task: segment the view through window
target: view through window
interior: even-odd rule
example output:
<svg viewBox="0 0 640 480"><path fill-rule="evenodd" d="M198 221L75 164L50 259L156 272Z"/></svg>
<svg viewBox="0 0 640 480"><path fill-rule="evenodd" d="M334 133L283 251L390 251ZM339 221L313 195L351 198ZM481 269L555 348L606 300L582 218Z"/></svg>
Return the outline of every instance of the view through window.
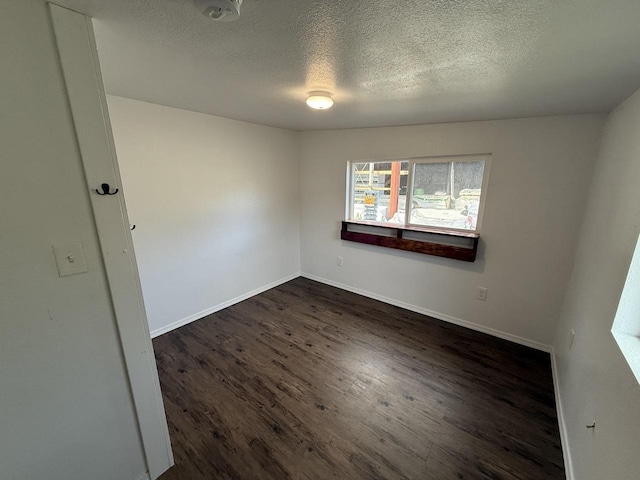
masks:
<svg viewBox="0 0 640 480"><path fill-rule="evenodd" d="M350 220L398 224L434 228L479 231L482 208L483 192L487 180L485 175L489 155L468 155L470 156L428 158L379 162L350 162Z"/></svg>

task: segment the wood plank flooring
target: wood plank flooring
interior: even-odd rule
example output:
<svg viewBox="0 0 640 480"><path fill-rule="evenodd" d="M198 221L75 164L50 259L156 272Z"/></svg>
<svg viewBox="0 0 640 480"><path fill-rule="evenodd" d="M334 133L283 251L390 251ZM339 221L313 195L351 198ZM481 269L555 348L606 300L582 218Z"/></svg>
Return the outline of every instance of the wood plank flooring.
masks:
<svg viewBox="0 0 640 480"><path fill-rule="evenodd" d="M228 480L429 479L565 479L557 423L549 355L302 278L297 279L155 339L154 343L176 465L160 478L164 480Z"/></svg>

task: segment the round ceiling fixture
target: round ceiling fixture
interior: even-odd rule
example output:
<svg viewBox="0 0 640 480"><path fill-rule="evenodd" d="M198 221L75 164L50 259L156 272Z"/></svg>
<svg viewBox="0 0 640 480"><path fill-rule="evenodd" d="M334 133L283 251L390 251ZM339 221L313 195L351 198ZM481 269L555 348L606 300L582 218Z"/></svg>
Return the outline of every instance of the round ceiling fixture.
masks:
<svg viewBox="0 0 640 480"><path fill-rule="evenodd" d="M196 7L203 15L216 21L222 21L227 22L235 20L240 16L240 8L244 0L193 0Z"/></svg>
<svg viewBox="0 0 640 480"><path fill-rule="evenodd" d="M335 102L333 100L327 92L311 92L308 97L306 101L307 105L311 108L319 110L325 110L331 108Z"/></svg>

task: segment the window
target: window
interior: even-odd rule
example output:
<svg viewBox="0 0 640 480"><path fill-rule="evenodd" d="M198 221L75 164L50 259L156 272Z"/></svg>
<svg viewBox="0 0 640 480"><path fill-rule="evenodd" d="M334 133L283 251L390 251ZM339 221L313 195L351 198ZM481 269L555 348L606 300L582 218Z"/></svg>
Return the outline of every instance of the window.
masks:
<svg viewBox="0 0 640 480"><path fill-rule="evenodd" d="M640 297L638 294L638 288L640 285L640 237L639 237L634 251L616 313L612 329L612 333L627 362L634 374L639 384L640 382Z"/></svg>
<svg viewBox="0 0 640 480"><path fill-rule="evenodd" d="M488 177L489 155L468 155L453 157L434 157L406 160L355 162L349 162L349 181L350 187L347 218L352 221L360 221L400 225L433 229L461 230L479 233L482 214L483 201Z"/></svg>

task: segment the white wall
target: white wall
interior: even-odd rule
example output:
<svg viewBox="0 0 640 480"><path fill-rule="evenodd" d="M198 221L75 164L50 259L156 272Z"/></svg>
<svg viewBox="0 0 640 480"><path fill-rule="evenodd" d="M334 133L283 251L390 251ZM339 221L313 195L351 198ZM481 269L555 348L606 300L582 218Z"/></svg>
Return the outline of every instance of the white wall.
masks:
<svg viewBox="0 0 640 480"><path fill-rule="evenodd" d="M0 206L0 476L4 480L44 479L53 480L87 479L106 480L135 480L147 470L144 459L100 253L85 181L57 58L46 3L41 0L12 0L3 3L0 24L3 72L0 78ZM51 245L78 242L83 243L89 272L62 278L58 276Z"/></svg>
<svg viewBox="0 0 640 480"><path fill-rule="evenodd" d="M586 206L586 212L575 257L575 265L563 307L555 344L559 389L576 480L627 480L638 477L640 470L639 442L640 436L640 388L610 332L618 303L640 229L640 90L609 115ZM573 348L569 351L570 331L573 327L576 333ZM595 433L584 427L596 421Z"/></svg>
<svg viewBox="0 0 640 480"><path fill-rule="evenodd" d="M156 335L225 306L239 297L298 275L300 270L298 172L298 145L296 132L251 124L117 97L109 97L109 107L130 220L136 225L133 235L151 332Z"/></svg>
<svg viewBox="0 0 640 480"><path fill-rule="evenodd" d="M329 131L302 132L300 148L301 233L302 272L306 275L387 298L396 303L442 318L462 323L540 348L547 348L552 343L563 296L571 271L573 255L604 118L598 115L582 115L483 122ZM403 158L421 156L488 152L493 154L482 229L479 259L471 263L343 241L339 239L340 220L344 218L346 165L349 160ZM476 286L489 287L486 303L474 299ZM344 268L336 267L336 256L344 256Z"/></svg>

